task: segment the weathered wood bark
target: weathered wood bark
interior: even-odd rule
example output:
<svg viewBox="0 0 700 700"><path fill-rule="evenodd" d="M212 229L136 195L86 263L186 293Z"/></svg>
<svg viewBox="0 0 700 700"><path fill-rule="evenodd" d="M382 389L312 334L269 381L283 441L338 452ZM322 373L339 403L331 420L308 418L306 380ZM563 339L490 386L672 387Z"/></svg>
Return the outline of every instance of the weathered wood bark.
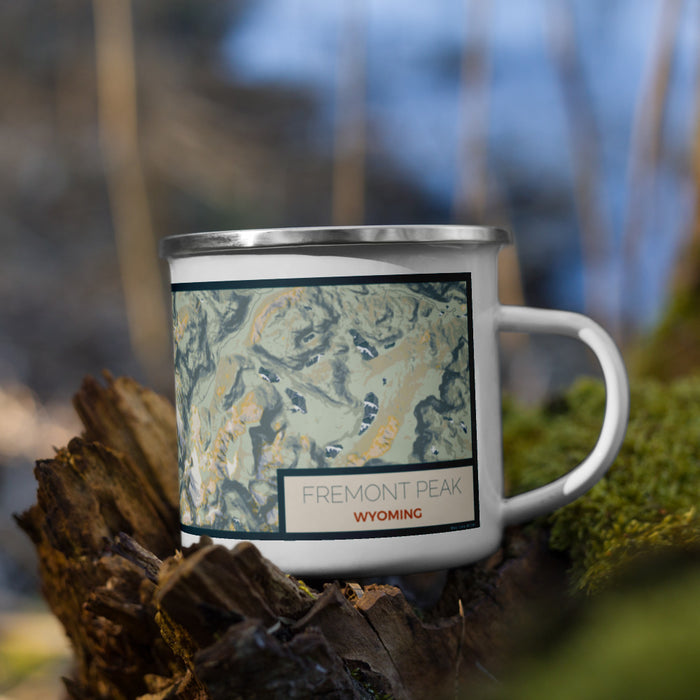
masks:
<svg viewBox="0 0 700 700"><path fill-rule="evenodd" d="M216 698L370 698L382 693L399 698L450 697L504 657L516 612L536 596L542 567L555 567L540 536L510 532L502 550L488 561L451 572L438 604L420 612L413 608L399 588L388 585L314 581L318 591L278 570L247 542L231 550L206 542L179 552L177 506L177 456L174 412L168 402L129 379L106 376L106 386L87 378L74 400L86 433L36 465L37 503L16 519L37 547L44 596L67 631L75 652L75 673L65 683L70 698Z"/></svg>

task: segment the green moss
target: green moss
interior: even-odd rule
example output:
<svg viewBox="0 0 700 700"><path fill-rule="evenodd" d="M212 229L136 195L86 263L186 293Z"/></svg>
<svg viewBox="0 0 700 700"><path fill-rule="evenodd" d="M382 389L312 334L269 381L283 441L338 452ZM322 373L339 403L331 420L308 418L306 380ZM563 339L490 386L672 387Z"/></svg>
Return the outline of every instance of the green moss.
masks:
<svg viewBox="0 0 700 700"><path fill-rule="evenodd" d="M582 498L546 517L551 529L551 547L568 552L572 560L572 586L592 593L601 589L628 564L647 552L667 548L686 547L700 542L700 521L696 507L700 498L700 376L665 384L646 380L633 384L631 392L631 414L626 438L620 453L607 475ZM504 446L507 489L510 495L528 490L560 476L584 458L594 446L602 421L605 397L603 386L593 380L581 380L562 398L541 408L523 409L508 401L504 404Z"/></svg>
<svg viewBox="0 0 700 700"><path fill-rule="evenodd" d="M700 367L700 288L697 283L688 289L676 293L661 322L647 338L643 338L636 343L629 354L629 365L637 375L665 380L681 377L697 371Z"/></svg>
<svg viewBox="0 0 700 700"><path fill-rule="evenodd" d="M697 661L700 647L700 607L697 603L700 592L700 571L696 566L669 566L669 561L660 561L662 580L647 580L641 570L637 581L609 591L591 600L570 628L553 642L546 652L528 653L512 665L502 683L488 688L475 696L483 700L555 698L569 700L588 700L592 698L633 698L637 700L656 700L660 698L696 698L700 687L700 665Z"/></svg>

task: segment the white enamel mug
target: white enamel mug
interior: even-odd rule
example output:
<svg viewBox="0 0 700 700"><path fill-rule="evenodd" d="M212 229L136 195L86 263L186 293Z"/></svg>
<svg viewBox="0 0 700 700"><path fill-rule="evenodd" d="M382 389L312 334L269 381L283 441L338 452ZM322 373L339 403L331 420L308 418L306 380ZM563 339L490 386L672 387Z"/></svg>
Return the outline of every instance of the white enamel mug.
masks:
<svg viewBox="0 0 700 700"><path fill-rule="evenodd" d="M628 420L629 396L625 367L614 343L601 327L582 314L502 305L497 298L497 254L511 234L498 228L454 226L404 226L254 230L201 233L167 237L160 246L171 272L179 460L182 545L194 544L203 534L228 547L249 540L283 570L298 575L353 576L438 570L477 561L498 549L504 527L556 509L579 497L602 477L620 449ZM498 336L500 331L552 333L576 337L594 352L603 370L607 398L601 434L590 456L557 481L509 499L503 496L503 480Z"/></svg>

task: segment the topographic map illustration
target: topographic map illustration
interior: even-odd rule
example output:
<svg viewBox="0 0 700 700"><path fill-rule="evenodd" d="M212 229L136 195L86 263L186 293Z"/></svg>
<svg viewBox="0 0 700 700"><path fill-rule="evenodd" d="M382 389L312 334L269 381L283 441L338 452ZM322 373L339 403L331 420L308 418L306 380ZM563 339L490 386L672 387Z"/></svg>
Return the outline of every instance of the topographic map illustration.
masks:
<svg viewBox="0 0 700 700"><path fill-rule="evenodd" d="M302 281L296 285L217 283L173 286L176 399L180 457L181 523L224 531L275 533L279 528L276 470L418 464L471 458L473 401L470 390L470 355L469 282L465 279L410 281L385 276L381 281L350 283Z"/></svg>

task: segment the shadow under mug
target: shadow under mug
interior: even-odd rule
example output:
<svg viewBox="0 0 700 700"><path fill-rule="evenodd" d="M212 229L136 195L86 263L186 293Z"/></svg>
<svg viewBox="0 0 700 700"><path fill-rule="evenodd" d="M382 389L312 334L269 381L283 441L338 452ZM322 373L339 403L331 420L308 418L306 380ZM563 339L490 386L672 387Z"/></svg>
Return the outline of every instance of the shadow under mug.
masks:
<svg viewBox="0 0 700 700"><path fill-rule="evenodd" d="M205 535L228 547L249 540L283 570L299 575L365 575L427 571L462 565L483 558L498 549L504 527L553 510L576 499L600 479L615 458L625 434L629 408L628 380L620 354L607 333L588 317L569 312L500 305L497 295L497 254L511 234L498 228L455 226L402 226L255 230L187 234L165 238L160 246L171 272L182 539L185 546ZM601 365L606 387L606 406L600 437L587 458L558 480L513 498L504 498L498 338L499 331L560 334L576 338L592 349Z"/></svg>

